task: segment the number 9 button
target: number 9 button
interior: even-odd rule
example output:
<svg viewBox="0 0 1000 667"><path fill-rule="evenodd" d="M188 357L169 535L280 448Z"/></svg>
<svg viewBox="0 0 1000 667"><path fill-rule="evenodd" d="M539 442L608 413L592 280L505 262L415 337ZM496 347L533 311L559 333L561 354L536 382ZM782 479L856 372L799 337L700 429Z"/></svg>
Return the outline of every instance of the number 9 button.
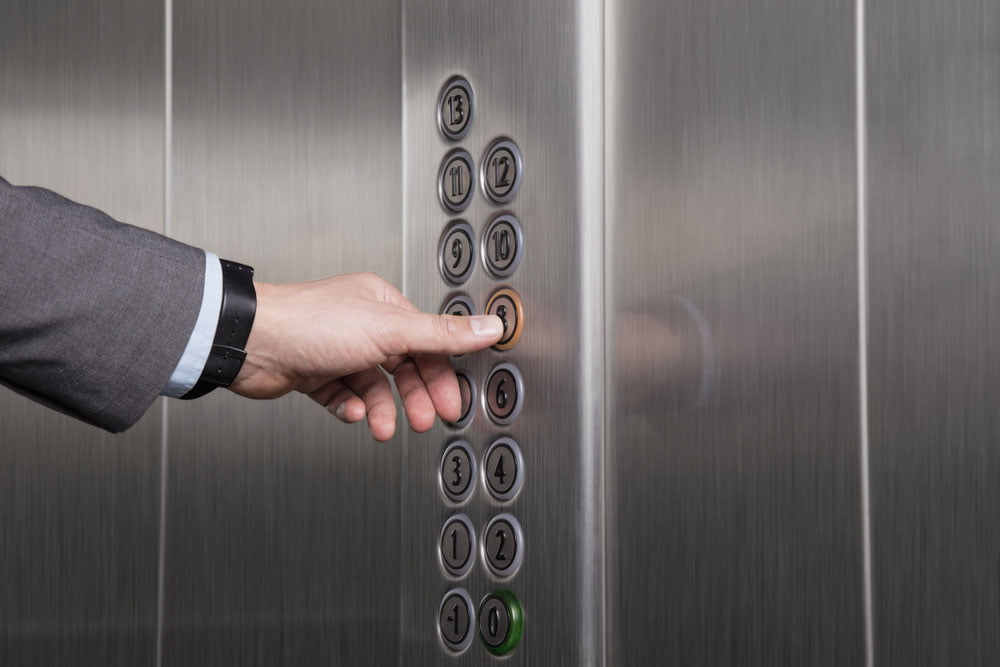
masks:
<svg viewBox="0 0 1000 667"><path fill-rule="evenodd" d="M464 283L470 276L474 268L475 244L473 240L474 234L470 224L460 220L452 223L445 229L440 241L438 263L443 278L448 282L456 285Z"/></svg>

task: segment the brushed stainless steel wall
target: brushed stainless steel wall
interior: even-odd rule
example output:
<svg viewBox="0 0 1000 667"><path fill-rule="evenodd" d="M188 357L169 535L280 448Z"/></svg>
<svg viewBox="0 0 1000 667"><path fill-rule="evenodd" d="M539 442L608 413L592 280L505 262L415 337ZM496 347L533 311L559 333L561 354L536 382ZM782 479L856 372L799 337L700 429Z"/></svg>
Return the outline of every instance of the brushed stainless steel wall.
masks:
<svg viewBox="0 0 1000 667"><path fill-rule="evenodd" d="M662 2L628 0L607 4L606 54L608 418L608 665L860 665L864 659L858 393L858 336L855 153L854 3L846 0L779 0L769 3L693 0Z"/></svg>
<svg viewBox="0 0 1000 667"><path fill-rule="evenodd" d="M423 309L437 311L454 291L466 292L481 312L490 293L502 285L514 287L525 302L525 327L519 343L508 352L487 351L455 360L458 366L470 372L481 393L489 370L500 361L514 362L524 376L525 404L514 424L502 427L490 423L481 400L471 425L461 431L439 425L424 435L407 437L403 461L401 665L497 664L477 638L463 654L451 657L438 635L438 610L447 591L456 586L467 590L475 604L495 588L507 588L519 598L525 613L524 637L505 665L599 665L603 663L603 526L601 336L603 230L601 2L586 0L542 4L528 0L489 4L414 0L403 3L405 254L405 292ZM524 156L524 181L515 199L505 206L491 205L479 190L464 213L448 215L437 199L437 172L446 153L455 145L467 149L479 166L490 141L503 135L516 141ZM442 280L437 259L439 237L450 220L466 219L480 240L490 215L507 209L519 218L524 230L524 255L515 273L504 280L489 278L480 260L467 284L453 290ZM472 498L460 505L446 502L439 486L439 463L446 444L459 437L467 440L481 462L488 445L500 434L515 438L524 455L524 487L509 504L492 500L478 476ZM465 577L447 576L438 557L438 538L447 517L460 512L468 515L480 537L491 517L510 511L524 528L524 562L513 577L499 579L488 572L480 556ZM438 95L449 76L465 75L476 92L476 113L468 136L458 142L445 142L435 125Z"/></svg>
<svg viewBox="0 0 1000 667"><path fill-rule="evenodd" d="M1000 653L1000 537L995 516L1000 505L1000 420L995 401L1000 392L1000 187L1000 6L989 0L916 1L882 0L869 2L867 50L870 320L871 456L876 665L991 665Z"/></svg>
<svg viewBox="0 0 1000 667"><path fill-rule="evenodd" d="M318 0L205 2L177 0L174 4L172 228L176 237L257 267L257 279L270 282L301 280L362 269L378 271L397 286L401 280L400 18L396 0L330 2ZM399 442L375 444L362 426L345 427L305 397L290 397L265 405L217 392L193 404L170 402L168 516L163 665L385 665L396 661L399 611Z"/></svg>
<svg viewBox="0 0 1000 667"><path fill-rule="evenodd" d="M0 665L153 665L155 650L159 497L160 414L158 405L126 435L112 436L41 407L8 391L0 391ZM40 0L4 3L0 28L0 174L15 184L38 184L102 209L117 218L160 232L163 227L163 0L89 0L71 3Z"/></svg>

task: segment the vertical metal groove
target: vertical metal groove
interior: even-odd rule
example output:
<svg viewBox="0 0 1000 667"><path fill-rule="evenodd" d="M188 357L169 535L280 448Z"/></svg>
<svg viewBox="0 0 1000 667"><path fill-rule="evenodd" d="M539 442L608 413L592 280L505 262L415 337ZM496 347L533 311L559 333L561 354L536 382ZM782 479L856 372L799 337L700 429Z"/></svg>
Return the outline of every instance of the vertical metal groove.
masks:
<svg viewBox="0 0 1000 667"><path fill-rule="evenodd" d="M874 667L874 638L873 615L871 518L870 500L868 386L868 318L867 179L866 71L865 44L865 0L856 0L855 4L856 111L858 259L859 349L859 403L860 456L862 528L863 585L865 662L866 667Z"/></svg>
<svg viewBox="0 0 1000 667"><path fill-rule="evenodd" d="M162 398L160 471L159 520L157 580L156 639L155 666L162 667L165 578L168 463L168 419L169 399ZM164 0L164 118L163 227L165 235L170 236L172 231L171 220L172 166L172 0Z"/></svg>

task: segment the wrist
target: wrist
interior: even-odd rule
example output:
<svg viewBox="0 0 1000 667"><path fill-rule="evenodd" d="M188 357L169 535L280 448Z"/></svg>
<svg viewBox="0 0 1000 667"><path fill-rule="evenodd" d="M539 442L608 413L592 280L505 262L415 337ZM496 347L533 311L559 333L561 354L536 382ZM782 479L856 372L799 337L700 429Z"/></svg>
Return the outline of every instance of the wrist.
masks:
<svg viewBox="0 0 1000 667"><path fill-rule="evenodd" d="M280 371L278 348L280 344L279 329L280 286L261 282L254 281L254 286L257 296L257 309L254 323L246 344L246 357L240 370L233 382L228 388L236 393L251 398L273 398L285 394L293 388Z"/></svg>

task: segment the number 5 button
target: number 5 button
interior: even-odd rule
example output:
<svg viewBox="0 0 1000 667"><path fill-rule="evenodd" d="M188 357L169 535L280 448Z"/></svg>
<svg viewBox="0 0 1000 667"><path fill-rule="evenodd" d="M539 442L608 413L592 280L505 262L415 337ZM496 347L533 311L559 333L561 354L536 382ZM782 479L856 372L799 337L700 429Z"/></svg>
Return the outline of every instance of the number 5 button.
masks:
<svg viewBox="0 0 1000 667"><path fill-rule="evenodd" d="M509 501L516 496L522 485L524 464L521 452L516 442L508 437L501 437L492 444L487 451L483 466L483 478L491 495L499 501Z"/></svg>
<svg viewBox="0 0 1000 667"><path fill-rule="evenodd" d="M521 337L524 321L523 305L520 296L513 290L509 288L502 288L491 295L487 303L485 313L499 317L503 324L503 334L493 348L502 351L509 350L515 346Z"/></svg>

